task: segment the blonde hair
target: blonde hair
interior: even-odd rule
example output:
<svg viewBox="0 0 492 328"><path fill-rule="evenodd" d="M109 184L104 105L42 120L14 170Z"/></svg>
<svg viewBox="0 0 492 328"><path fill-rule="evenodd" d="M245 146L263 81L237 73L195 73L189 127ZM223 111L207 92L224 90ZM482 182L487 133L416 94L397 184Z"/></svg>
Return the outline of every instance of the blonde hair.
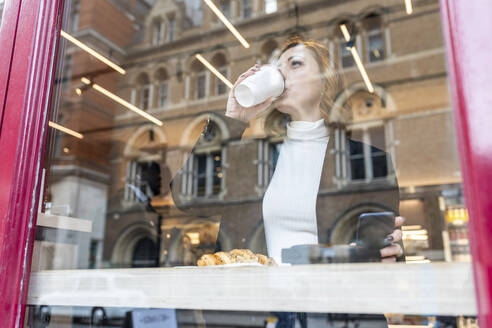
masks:
<svg viewBox="0 0 492 328"><path fill-rule="evenodd" d="M278 56L278 58L286 51L291 48L301 44L311 51L320 69L322 81L323 79L322 96L320 106L321 115L325 121L325 125L329 125L329 121L330 113L333 109L335 97L344 89L344 82L341 76L330 63L329 50L322 44L314 40L307 40L305 41L298 37L294 37L287 40ZM288 115L279 111L274 106L265 113L264 127L266 132L270 134L281 134L285 132L283 127L278 126L278 122L285 120Z"/></svg>

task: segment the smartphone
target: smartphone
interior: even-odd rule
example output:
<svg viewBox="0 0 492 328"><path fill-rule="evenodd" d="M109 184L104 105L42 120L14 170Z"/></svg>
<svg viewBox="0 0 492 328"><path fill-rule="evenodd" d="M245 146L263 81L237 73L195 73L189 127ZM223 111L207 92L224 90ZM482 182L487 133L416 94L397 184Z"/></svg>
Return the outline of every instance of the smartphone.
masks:
<svg viewBox="0 0 492 328"><path fill-rule="evenodd" d="M395 230L395 213L387 211L387 212L364 213L359 216L356 231L356 244L361 247L372 249L380 249L388 246L392 244L392 241L386 238Z"/></svg>

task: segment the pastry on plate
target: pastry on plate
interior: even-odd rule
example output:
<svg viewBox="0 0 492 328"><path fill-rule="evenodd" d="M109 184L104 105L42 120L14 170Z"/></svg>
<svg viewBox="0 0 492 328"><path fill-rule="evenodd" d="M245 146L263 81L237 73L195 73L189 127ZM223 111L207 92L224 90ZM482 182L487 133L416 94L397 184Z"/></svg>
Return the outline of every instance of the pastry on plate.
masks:
<svg viewBox="0 0 492 328"><path fill-rule="evenodd" d="M217 252L214 254L206 254L201 257L197 262L197 266L209 266L229 264L238 263L257 263L269 266L276 265L275 261L271 258L265 255L261 254L254 254L251 250L247 249L234 249L229 252Z"/></svg>
<svg viewBox="0 0 492 328"><path fill-rule="evenodd" d="M197 265L200 266L209 266L216 265L216 257L213 255L215 254L205 254L197 261Z"/></svg>

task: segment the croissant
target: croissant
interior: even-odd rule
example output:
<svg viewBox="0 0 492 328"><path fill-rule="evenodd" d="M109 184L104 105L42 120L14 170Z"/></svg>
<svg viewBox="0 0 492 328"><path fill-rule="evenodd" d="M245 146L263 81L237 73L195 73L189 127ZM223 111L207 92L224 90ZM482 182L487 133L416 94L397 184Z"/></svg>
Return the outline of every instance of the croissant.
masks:
<svg viewBox="0 0 492 328"><path fill-rule="evenodd" d="M237 263L245 263L256 262L257 260L256 256L251 250L245 249L233 249L230 253L232 257L234 257Z"/></svg>
<svg viewBox="0 0 492 328"><path fill-rule="evenodd" d="M206 254L200 257L200 258L197 262L197 266L208 266L228 264L235 263L258 263L269 266L276 265L275 261L271 258L262 254L254 254L251 250L247 249L234 249L229 252L218 252L214 254Z"/></svg>
<svg viewBox="0 0 492 328"><path fill-rule="evenodd" d="M230 254L229 254L225 252L218 252L216 253L215 254L216 264L219 265L234 263L234 261Z"/></svg>
<svg viewBox="0 0 492 328"><path fill-rule="evenodd" d="M261 264L266 265L267 265L268 261L268 257L262 254L256 254L257 261Z"/></svg>
<svg viewBox="0 0 492 328"><path fill-rule="evenodd" d="M216 257L212 254L205 254L197 261L197 265L200 266L207 266L216 265Z"/></svg>

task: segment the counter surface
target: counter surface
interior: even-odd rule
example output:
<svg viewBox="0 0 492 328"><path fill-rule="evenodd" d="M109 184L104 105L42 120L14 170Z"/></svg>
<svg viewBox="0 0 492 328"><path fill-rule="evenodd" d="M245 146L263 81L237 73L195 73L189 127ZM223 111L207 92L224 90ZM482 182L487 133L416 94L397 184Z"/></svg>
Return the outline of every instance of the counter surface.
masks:
<svg viewBox="0 0 492 328"><path fill-rule="evenodd" d="M371 264L337 264L283 267L251 267L217 268L209 267L79 270L41 271L32 273L29 289L28 304L45 305L169 308L216 310L319 312L344 313L390 313L456 315L477 315L471 266L465 263L391 264Z"/></svg>

